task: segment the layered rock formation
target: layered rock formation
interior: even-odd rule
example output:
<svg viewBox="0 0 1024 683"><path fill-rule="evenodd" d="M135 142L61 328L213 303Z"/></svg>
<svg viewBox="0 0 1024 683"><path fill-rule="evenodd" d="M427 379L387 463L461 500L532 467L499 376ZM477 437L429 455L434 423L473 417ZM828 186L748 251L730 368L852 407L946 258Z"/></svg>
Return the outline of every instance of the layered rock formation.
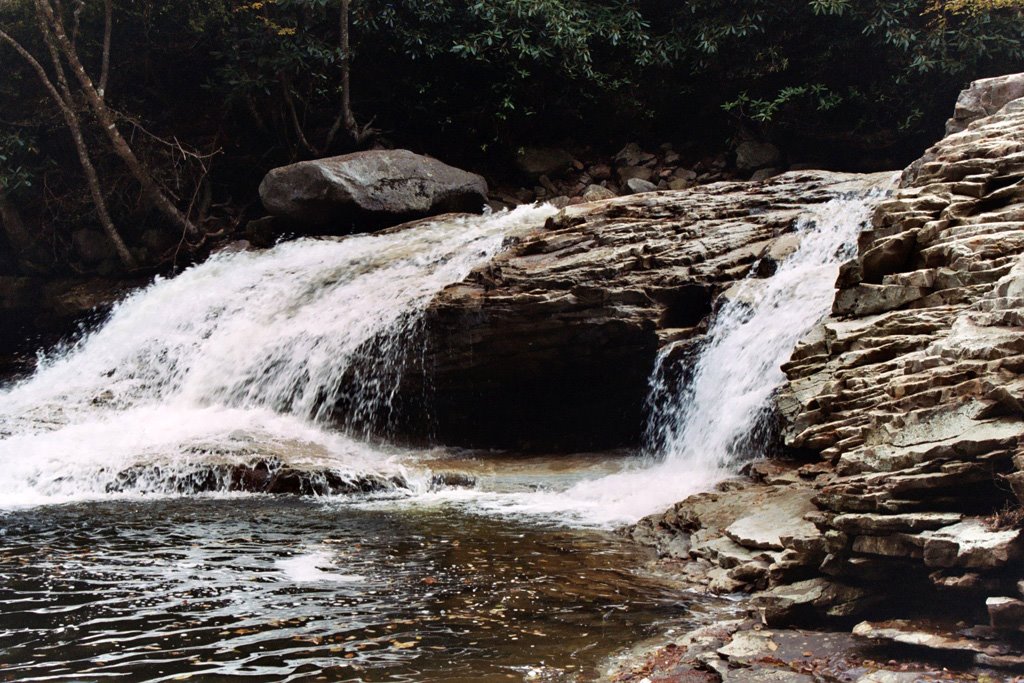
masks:
<svg viewBox="0 0 1024 683"><path fill-rule="evenodd" d="M430 391L434 436L450 444L545 449L598 448L637 442L648 382L658 348L665 340L698 339L716 296L739 278L747 276L756 260L770 258L777 239L791 232L809 205L824 202L842 193L863 191L881 178L820 172L792 172L763 183L720 183L681 192L651 193L566 207L543 228L520 238L486 267L444 291L427 310L425 324L430 336L423 360L430 385L417 385L412 372L403 393L411 397Z"/></svg>
<svg viewBox="0 0 1024 683"><path fill-rule="evenodd" d="M691 575L715 589L755 591L752 603L768 625L831 617L853 625L857 619L932 616L947 620L947 630L905 618L858 624L853 633L870 640L909 644L946 652L968 653L983 665L1020 666L1024 625L1024 536L1022 532L1024 492L1024 379L1024 99L1016 99L941 140L905 173L899 190L877 208L871 228L861 235L858 257L841 270L832 314L801 343L784 369L789 380L778 399L787 445L810 457L810 463L785 467L761 462L737 492L704 494L636 527L634 534L691 560ZM973 85L970 98L991 103L1014 79L993 79L1000 92L985 93L985 83ZM722 504L708 504L713 497L747 501L756 512L728 514Z"/></svg>
<svg viewBox="0 0 1024 683"><path fill-rule="evenodd" d="M905 177L901 191L878 208L873 228L862 236L859 256L840 276L833 317L797 350L786 370L791 382L781 403L790 423L787 441L794 446L814 449L836 466L835 476L822 486L815 500L824 511L820 526L833 538L826 567L831 575L855 580L869 569L903 577L920 576L940 590L983 607L982 595L1017 590L1011 579L1019 573L1014 566L1024 552L1024 540L1012 520L1001 526L993 515L1021 503L1012 492L1024 493L1019 439L1024 432L1024 362L1024 98L940 141Z"/></svg>

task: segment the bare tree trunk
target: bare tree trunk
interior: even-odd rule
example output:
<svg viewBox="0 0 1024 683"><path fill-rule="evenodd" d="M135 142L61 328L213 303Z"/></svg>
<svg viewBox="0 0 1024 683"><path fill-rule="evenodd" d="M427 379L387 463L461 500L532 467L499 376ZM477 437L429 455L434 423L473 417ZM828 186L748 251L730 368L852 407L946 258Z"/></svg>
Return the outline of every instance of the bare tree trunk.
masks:
<svg viewBox="0 0 1024 683"><path fill-rule="evenodd" d="M351 106L350 65L351 61L350 48L350 0L340 0L341 7L340 30L340 48L342 53L341 72L341 112L344 119L344 124L346 131L355 138L358 134L357 125Z"/></svg>
<svg viewBox="0 0 1024 683"><path fill-rule="evenodd" d="M50 29L49 40L55 41L61 52L79 83L90 107L111 143L115 153L119 156L142 187L144 193L163 214L176 226L185 232L193 234L199 231L194 225L166 196L143 163L136 155L118 129L112 113L85 70L64 28L62 20L56 14L49 0L34 0L36 8Z"/></svg>
<svg viewBox="0 0 1024 683"><path fill-rule="evenodd" d="M97 90L100 97L105 98L109 75L110 53L111 47L112 29L113 11L112 0L104 0L104 32L102 54L101 73Z"/></svg>
<svg viewBox="0 0 1024 683"><path fill-rule="evenodd" d="M351 83L350 74L351 70L350 37L350 0L340 0L339 35L339 47L341 54L340 74L341 78L341 89L339 111L338 116L328 134L324 147L325 151L330 147L339 130L343 127L351 140L358 144L365 139L369 131L369 126L361 130L358 125L351 107Z"/></svg>
<svg viewBox="0 0 1024 683"><path fill-rule="evenodd" d="M102 191L98 175L90 157L78 116L75 110L69 87L58 62L57 67L57 78L60 90L53 83L40 63L24 48L8 34L0 30L0 41L5 42L14 48L36 73L47 92L59 108L73 139L78 157L99 219L104 230L114 246L123 264L128 268L136 268L135 261L112 221ZM55 51L51 46L51 57L57 58Z"/></svg>

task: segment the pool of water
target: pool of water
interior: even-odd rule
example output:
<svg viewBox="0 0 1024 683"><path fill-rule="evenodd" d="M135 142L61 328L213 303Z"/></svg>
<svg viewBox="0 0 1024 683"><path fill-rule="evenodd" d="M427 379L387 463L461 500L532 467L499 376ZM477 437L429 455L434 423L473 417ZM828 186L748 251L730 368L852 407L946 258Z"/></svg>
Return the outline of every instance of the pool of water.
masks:
<svg viewBox="0 0 1024 683"><path fill-rule="evenodd" d="M646 571L651 556L612 533L476 514L456 505L413 506L359 505L349 501L278 496L127 499L33 507L0 512L0 680L239 680L262 681L311 680L413 681L593 680L600 662L611 653L687 618L694 605L679 587Z"/></svg>

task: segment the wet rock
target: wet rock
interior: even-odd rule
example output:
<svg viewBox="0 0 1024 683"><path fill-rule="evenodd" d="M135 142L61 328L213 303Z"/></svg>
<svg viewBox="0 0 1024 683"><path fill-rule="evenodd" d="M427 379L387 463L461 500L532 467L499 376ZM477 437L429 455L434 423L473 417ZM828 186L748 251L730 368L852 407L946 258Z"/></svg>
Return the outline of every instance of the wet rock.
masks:
<svg viewBox="0 0 1024 683"><path fill-rule="evenodd" d="M284 228L280 219L274 216L267 216L249 221L246 225L245 234L248 241L258 248L268 248L274 245L284 232Z"/></svg>
<svg viewBox="0 0 1024 683"><path fill-rule="evenodd" d="M387 476L371 473L347 473L326 469L302 470L286 466L277 459L261 459L246 463L179 466L175 465L149 465L133 467L117 472L106 486L107 493L128 492L136 493L181 494L239 491L253 493L303 495L346 495L376 492L408 487L407 482L399 476Z"/></svg>
<svg viewBox="0 0 1024 683"><path fill-rule="evenodd" d="M445 164L435 159L403 150L373 150L311 161L305 161L271 170L259 185L260 197L267 211L286 220L295 228L340 233L397 224L412 219L449 212L480 212L487 201L487 185L482 177Z"/></svg>
<svg viewBox="0 0 1024 683"><path fill-rule="evenodd" d="M477 481L476 477L470 474L461 472L438 472L431 475L430 486L431 489L451 488L475 488Z"/></svg>

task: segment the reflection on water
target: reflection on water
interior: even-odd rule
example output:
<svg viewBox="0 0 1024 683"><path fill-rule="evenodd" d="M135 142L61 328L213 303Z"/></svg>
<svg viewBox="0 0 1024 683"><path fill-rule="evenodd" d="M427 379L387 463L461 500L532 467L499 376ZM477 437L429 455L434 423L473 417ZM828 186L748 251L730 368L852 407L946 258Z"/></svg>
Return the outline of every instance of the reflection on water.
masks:
<svg viewBox="0 0 1024 683"><path fill-rule="evenodd" d="M121 676L131 680L326 680L413 681L592 680L599 661L611 652L659 630L686 613L678 589L642 573L645 559L634 547L605 532L544 528L440 508L423 510L359 510L345 504L284 497L109 501L0 512L0 680L90 680Z"/></svg>

